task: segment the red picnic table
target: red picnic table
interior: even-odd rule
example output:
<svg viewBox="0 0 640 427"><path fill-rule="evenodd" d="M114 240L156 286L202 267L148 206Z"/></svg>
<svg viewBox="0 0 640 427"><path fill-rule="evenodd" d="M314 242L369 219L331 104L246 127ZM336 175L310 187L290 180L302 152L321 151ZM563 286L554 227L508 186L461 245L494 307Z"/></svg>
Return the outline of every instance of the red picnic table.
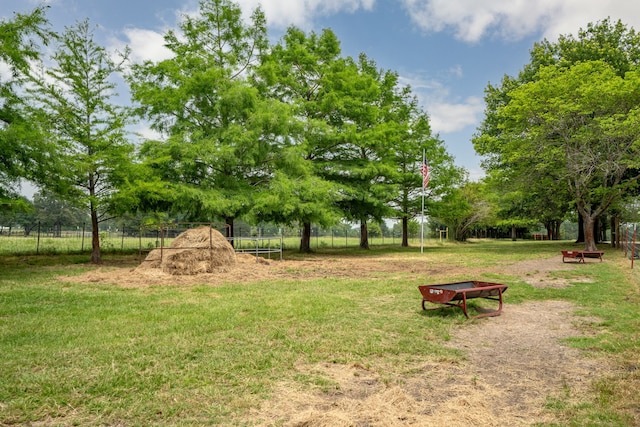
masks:
<svg viewBox="0 0 640 427"><path fill-rule="evenodd" d="M602 251L597 251L575 250L562 250L563 262L568 262L564 259L570 258L568 259L575 259L578 263L582 262L583 263L585 262L585 258L599 258L602 263L602 255L605 253Z"/></svg>

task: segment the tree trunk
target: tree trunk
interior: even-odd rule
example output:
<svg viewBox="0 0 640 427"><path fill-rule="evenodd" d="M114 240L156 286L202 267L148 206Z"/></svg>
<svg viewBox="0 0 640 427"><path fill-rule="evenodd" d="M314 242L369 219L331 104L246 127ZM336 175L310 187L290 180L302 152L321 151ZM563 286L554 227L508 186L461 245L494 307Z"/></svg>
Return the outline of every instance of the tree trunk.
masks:
<svg viewBox="0 0 640 427"><path fill-rule="evenodd" d="M96 264L101 264L100 237L99 239L98 216L97 211L93 202L93 200L90 204L90 212L92 231L92 244L91 263Z"/></svg>
<svg viewBox="0 0 640 427"><path fill-rule="evenodd" d="M403 216L405 217L402 217L402 241L401 246L403 247L407 247L409 246L408 241L408 220L409 220L407 216Z"/></svg>
<svg viewBox="0 0 640 427"><path fill-rule="evenodd" d="M599 226L599 236L598 243L607 241L607 234L608 224L606 215L600 215L599 222L598 220Z"/></svg>
<svg viewBox="0 0 640 427"><path fill-rule="evenodd" d="M610 241L611 247L615 248L616 246L616 236L615 219L615 215L611 215L609 219L609 224L611 231L611 239Z"/></svg>
<svg viewBox="0 0 640 427"><path fill-rule="evenodd" d="M235 247L234 236L234 218L232 217L225 217L225 227L227 240L228 240L232 247Z"/></svg>
<svg viewBox="0 0 640 427"><path fill-rule="evenodd" d="M361 220L360 229L360 248L363 249L369 249L368 238L368 232L366 220Z"/></svg>
<svg viewBox="0 0 640 427"><path fill-rule="evenodd" d="M616 215L612 215L610 219L611 235L611 246L614 248L620 248L620 238L619 234L620 232L620 228L619 217Z"/></svg>
<svg viewBox="0 0 640 427"><path fill-rule="evenodd" d="M516 226L514 225L512 225L511 230L511 239L512 241L516 241L517 240L516 231Z"/></svg>
<svg viewBox="0 0 640 427"><path fill-rule="evenodd" d="M583 215L584 235L585 251L593 251L597 250L595 238L595 224L598 218L594 218L589 215Z"/></svg>
<svg viewBox="0 0 640 427"><path fill-rule="evenodd" d="M583 216L579 213L578 218L578 237L577 235L576 243L584 242L585 241L584 220Z"/></svg>
<svg viewBox="0 0 640 427"><path fill-rule="evenodd" d="M560 233L561 221L555 221L554 223L554 227L553 240L559 240L560 238Z"/></svg>
<svg viewBox="0 0 640 427"><path fill-rule="evenodd" d="M311 223L309 222L305 222L304 224L303 222L303 227L301 239L300 244L300 252L305 253L310 253L311 251L310 245L311 235Z"/></svg>

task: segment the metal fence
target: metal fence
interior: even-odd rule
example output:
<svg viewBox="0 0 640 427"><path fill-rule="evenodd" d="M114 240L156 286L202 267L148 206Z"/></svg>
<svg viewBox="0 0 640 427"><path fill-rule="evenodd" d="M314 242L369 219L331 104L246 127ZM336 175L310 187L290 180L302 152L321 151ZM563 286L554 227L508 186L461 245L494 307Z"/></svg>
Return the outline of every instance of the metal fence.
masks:
<svg viewBox="0 0 640 427"><path fill-rule="evenodd" d="M91 251L92 241L91 231L83 227L59 230L35 227L28 233L18 228L0 230L0 254L48 254L85 253ZM105 252L125 252L148 251L168 244L184 230L185 226L173 224L169 228L155 227L129 227L101 229L99 233L101 250ZM265 254L300 248L301 230L291 228L287 229L264 230L258 227L241 226L234 229L233 246L239 252L261 252ZM327 229L312 227L310 245L312 249L358 247L360 243L359 230L342 227ZM370 246L395 245L400 246L402 240L400 235L389 230L387 234L370 235L368 241ZM420 239L418 235L409 235L409 245L420 245ZM225 236L224 226L213 226ZM435 241L437 237L425 236L425 240Z"/></svg>
<svg viewBox="0 0 640 427"><path fill-rule="evenodd" d="M224 241L224 234L221 232L214 236L215 224L207 223L196 223L186 222L184 223L174 223L153 227L144 227L139 229L139 246L140 258L151 250L158 249L162 260L164 250L189 249L214 249L214 242ZM257 263L260 257L269 259L276 256L282 261L283 241L282 236L262 236L260 237L226 237L226 239L234 249L236 253L242 253L254 255ZM205 242L201 241L199 246L192 247L186 246L182 244L177 247L173 247L172 242L186 231L198 227L206 227L204 235L200 233L199 240L205 235ZM153 244L145 246L143 244L143 238L146 239L150 238L154 240ZM201 243L206 243L205 247Z"/></svg>
<svg viewBox="0 0 640 427"><path fill-rule="evenodd" d="M624 252L626 257L630 259L631 263L631 268L635 267L634 266L634 261L640 259L640 245L638 242L638 237L639 228L638 224L625 224L621 226L621 248Z"/></svg>

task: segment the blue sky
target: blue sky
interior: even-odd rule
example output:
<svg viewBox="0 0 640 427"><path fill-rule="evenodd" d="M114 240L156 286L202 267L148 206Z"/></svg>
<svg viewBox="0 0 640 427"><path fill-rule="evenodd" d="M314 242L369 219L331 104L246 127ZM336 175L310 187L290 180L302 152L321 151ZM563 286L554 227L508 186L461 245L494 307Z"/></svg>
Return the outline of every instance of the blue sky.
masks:
<svg viewBox="0 0 640 427"><path fill-rule="evenodd" d="M397 71L403 83L410 84L430 117L432 127L444 142L458 165L467 168L471 179L480 178L483 174L471 143L471 138L482 119L484 110L483 95L488 83L498 84L504 74L515 75L528 62L530 49L534 43L545 38L554 41L559 34L575 34L589 23L607 18L620 19L629 26L640 30L640 2L629 0L235 0L248 15L259 3L266 13L270 36L276 41L287 26L294 25L306 31L317 31L330 27L339 37L344 55L355 56L364 51L381 68ZM162 47L162 33L174 27L182 15L197 11L198 0L51 0L47 1L23 0L0 0L0 18L10 19L13 12L26 12L43 3L49 5L48 17L57 31L86 18L97 27L96 36L99 42L111 49L129 45L136 59L162 59L166 54Z"/></svg>

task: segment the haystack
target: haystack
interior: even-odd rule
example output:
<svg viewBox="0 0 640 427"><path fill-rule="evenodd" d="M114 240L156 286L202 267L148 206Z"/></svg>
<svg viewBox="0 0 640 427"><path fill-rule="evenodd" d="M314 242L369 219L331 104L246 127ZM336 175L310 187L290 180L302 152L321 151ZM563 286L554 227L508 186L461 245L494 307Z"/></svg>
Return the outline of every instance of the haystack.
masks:
<svg viewBox="0 0 640 427"><path fill-rule="evenodd" d="M204 226L185 231L175 238L168 247L151 251L143 262L138 268L146 269L151 268L160 268L164 272L176 275L194 275L213 272L234 266L236 262L235 252L232 246L220 232L210 227Z"/></svg>

